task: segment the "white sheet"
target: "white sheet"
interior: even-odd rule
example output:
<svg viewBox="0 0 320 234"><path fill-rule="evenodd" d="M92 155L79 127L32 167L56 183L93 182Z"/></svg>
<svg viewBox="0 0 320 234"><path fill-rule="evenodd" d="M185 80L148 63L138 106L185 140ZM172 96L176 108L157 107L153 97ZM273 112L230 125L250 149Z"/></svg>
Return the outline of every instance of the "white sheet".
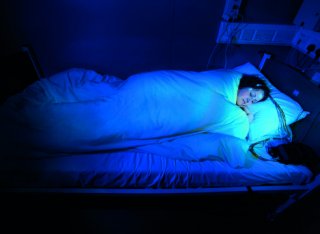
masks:
<svg viewBox="0 0 320 234"><path fill-rule="evenodd" d="M66 155L61 157L45 158L29 160L24 159L11 161L2 160L0 164L0 172L1 170L0 183L3 187L34 188L47 188L51 187L56 188L109 188L194 188L240 186L265 185L288 184L304 184L311 181L312 175L309 169L304 166L292 165L286 165L275 162L265 162L252 157L247 160L245 167L241 168L232 168L225 162L208 160L191 162L184 160L176 160L149 153L131 151L129 152L124 152L70 155Z"/></svg>
<svg viewBox="0 0 320 234"><path fill-rule="evenodd" d="M235 103L240 73L223 70L200 72L174 71L161 71L137 74L124 81L112 76L98 74L92 71L80 69L72 69L39 81L29 87L22 93L11 98L0 110L1 156L9 156L0 160L0 183L10 187L83 187L150 188L161 187L166 188L185 187L241 186L274 184L298 184L307 183L313 175L305 166L286 165L275 162L264 162L247 154L248 143L244 140L248 132L249 123L245 114ZM121 152L87 152L107 149L121 149ZM15 153L24 158L9 157ZM123 149L131 146L135 148Z"/></svg>
<svg viewBox="0 0 320 234"><path fill-rule="evenodd" d="M244 168L250 156L250 152L248 151L249 143L245 140L235 137L223 134L213 133L199 133L186 136L182 136L178 138L170 140L166 140L159 143L136 147L135 151L157 155L173 159L192 161L203 161L208 160L225 162L229 166L233 168Z"/></svg>
<svg viewBox="0 0 320 234"><path fill-rule="evenodd" d="M198 132L205 132L226 134L230 136L245 139L248 133L249 123L245 114L235 103L239 81L241 77L240 73L227 70L215 70L203 72L179 71L159 71L136 74L124 81L111 76L104 76L92 71L81 69L72 69L39 81L27 88L24 92L9 99L5 106L1 110L1 123L2 137L6 138L5 146L9 147L9 151L13 150L12 146L9 141L24 147L51 152L81 152L116 149L155 143L164 138L175 138L187 134Z"/></svg>

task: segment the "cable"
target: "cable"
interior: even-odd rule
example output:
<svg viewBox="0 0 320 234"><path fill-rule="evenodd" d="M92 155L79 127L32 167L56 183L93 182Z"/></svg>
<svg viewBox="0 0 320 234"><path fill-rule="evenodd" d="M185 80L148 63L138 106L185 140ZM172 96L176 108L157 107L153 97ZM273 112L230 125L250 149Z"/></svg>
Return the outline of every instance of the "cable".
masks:
<svg viewBox="0 0 320 234"><path fill-rule="evenodd" d="M247 27L248 24L244 24L243 26L244 17L240 14L238 14L240 21L236 24L235 25L235 20L237 20L233 17L231 17L231 22L225 22L225 28L223 32L221 33L219 38L222 38L226 33L227 40L225 49L224 54L224 68L227 68L228 61L227 56L228 50L234 39L238 33L239 32L246 27ZM207 63L206 69L209 69L209 67L212 61L212 58L219 44L220 43L216 43L211 52L208 60Z"/></svg>
<svg viewBox="0 0 320 234"><path fill-rule="evenodd" d="M269 97L274 104L277 110L279 121L280 123L278 129L279 134L280 132L280 136L279 140L283 141L284 138L287 142L291 142L292 140L292 132L293 131L289 130L287 123L286 125L286 118L284 113L282 109L279 104L275 101L273 97L269 96ZM252 154L255 157L265 161L277 161L278 159L279 158L266 159L259 155L255 152L255 147L261 145L260 148L264 148L270 139L271 140L277 139L277 137L272 137L254 143L249 146L249 150ZM283 133L285 133L285 134L283 137Z"/></svg>
<svg viewBox="0 0 320 234"><path fill-rule="evenodd" d="M274 99L273 97L269 96L271 100L274 104L277 110L279 121L279 125L278 130L282 138L288 138L291 142L292 138L292 132L290 131L286 121L286 117L284 112L280 106ZM285 136L282 135L282 133L285 133Z"/></svg>
<svg viewBox="0 0 320 234"><path fill-rule="evenodd" d="M207 63L206 69L209 69L209 64L210 66L211 62L213 55L217 48L219 44L220 43L216 43L212 50ZM220 38L221 38L226 34L227 34L227 38L229 37L228 32L228 28L229 30L230 22L229 24L227 21L225 30L221 33Z"/></svg>
<svg viewBox="0 0 320 234"><path fill-rule="evenodd" d="M230 44L232 40L229 39L234 37L230 35L232 34L232 32L237 32L238 29L240 25L239 23L233 30L229 31L230 29L231 23L233 23L233 21L229 22L225 22L226 24L224 31L220 34L220 38L222 38L226 33L226 36L228 40L226 44ZM209 67L212 61L212 58L216 50L219 45L219 43L216 43L211 52L209 58L207 62L206 69L209 69ZM225 51L225 55L226 57L226 53ZM234 20L233 17L232 20Z"/></svg>
<svg viewBox="0 0 320 234"><path fill-rule="evenodd" d="M230 44L228 43L225 48L224 61L225 62L224 65L224 69L228 68L227 67L227 51Z"/></svg>
<svg viewBox="0 0 320 234"><path fill-rule="evenodd" d="M206 69L209 69L209 65L210 65L212 58L213 55L215 51L219 44L217 42L213 48L208 60L207 64Z"/></svg>

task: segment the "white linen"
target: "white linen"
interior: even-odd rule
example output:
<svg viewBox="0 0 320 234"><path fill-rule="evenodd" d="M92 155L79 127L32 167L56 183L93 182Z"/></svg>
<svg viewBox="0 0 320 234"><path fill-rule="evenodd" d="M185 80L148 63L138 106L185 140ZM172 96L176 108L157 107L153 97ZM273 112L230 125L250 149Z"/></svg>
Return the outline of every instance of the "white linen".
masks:
<svg viewBox="0 0 320 234"><path fill-rule="evenodd" d="M151 153L157 155L164 156L168 158L181 160L194 161L202 161L209 160L226 162L231 168L241 168L245 166L246 160L250 157L248 149L250 144L245 140L235 137L223 134L215 133L199 133L181 137L175 139L159 142L158 144L154 144L137 147L135 151L147 153Z"/></svg>
<svg viewBox="0 0 320 234"><path fill-rule="evenodd" d="M157 188L233 186L243 186L273 184L300 184L309 182L313 174L305 166L287 165L276 162L266 162L253 157L248 152L248 143L245 139L249 129L249 124L246 114L235 104L238 85L241 75L236 72L221 70L202 72L174 71L161 71L137 74L125 81L109 75L101 75L92 71L81 69L72 69L41 80L28 87L23 93L11 97L0 109L1 159L0 168L1 174L0 183L12 187L55 187L138 188ZM15 152L24 158L9 157Z"/></svg>
<svg viewBox="0 0 320 234"><path fill-rule="evenodd" d="M30 148L53 152L81 152L116 149L155 143L164 138L174 138L196 132L205 132L225 134L242 139L246 138L249 128L249 123L245 114L235 103L239 81L241 77L240 73L228 70L215 70L202 72L182 71L158 71L135 74L126 80L121 80L111 76L104 76L92 71L81 69L71 69L34 83L23 92L10 98L1 111L2 137L12 140L16 143ZM10 152L13 146L8 143Z"/></svg>

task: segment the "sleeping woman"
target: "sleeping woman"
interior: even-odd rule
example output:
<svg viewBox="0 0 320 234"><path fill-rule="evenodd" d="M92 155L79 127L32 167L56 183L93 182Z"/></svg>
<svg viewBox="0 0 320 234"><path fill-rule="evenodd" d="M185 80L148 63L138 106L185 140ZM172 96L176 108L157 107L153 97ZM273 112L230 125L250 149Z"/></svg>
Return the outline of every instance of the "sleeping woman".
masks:
<svg viewBox="0 0 320 234"><path fill-rule="evenodd" d="M248 115L249 121L250 123L253 119L253 116L249 111L247 107L252 104L262 101L266 100L269 96L270 94L270 90L267 86L265 82L258 77L253 75L247 75L243 74L241 79L240 80L236 104L242 108L246 113Z"/></svg>
<svg viewBox="0 0 320 234"><path fill-rule="evenodd" d="M70 69L38 81L26 88L23 92L9 98L0 110L1 149L7 148L10 153L14 149L21 149L25 152L41 151L51 153L77 153L125 149L173 140L185 136L203 133L212 133L226 135L243 140L247 136L249 129L248 115L251 119L247 106L266 99L270 92L265 82L257 77L244 75L235 71L222 69L201 72L168 70L139 73L122 80L114 76L102 75L90 70L80 69Z"/></svg>

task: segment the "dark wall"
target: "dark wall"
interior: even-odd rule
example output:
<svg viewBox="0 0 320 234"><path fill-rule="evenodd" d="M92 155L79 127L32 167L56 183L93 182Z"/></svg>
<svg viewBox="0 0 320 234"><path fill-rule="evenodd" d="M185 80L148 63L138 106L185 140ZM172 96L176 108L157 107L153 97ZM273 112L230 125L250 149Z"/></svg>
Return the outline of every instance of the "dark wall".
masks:
<svg viewBox="0 0 320 234"><path fill-rule="evenodd" d="M32 46L46 75L71 67L85 67L122 76L149 69L176 68L202 69L205 65L216 36L217 30L224 5L224 1L204 0L163 0L159 1L141 0L94 0L90 1L82 0L58 0L54 1L44 0L19 0L11 1L7 0L5 8L4 40L2 53L9 53L17 49L24 44L28 44Z"/></svg>
<svg viewBox="0 0 320 234"><path fill-rule="evenodd" d="M89 0L4 0L0 9L1 25L1 55L6 55L14 53L19 50L21 46L26 44L32 47L46 76L71 67L79 67L93 69L99 72L125 77L133 73L150 70L163 69L181 69L200 70L205 69L211 52L215 45L215 41L224 7L225 0ZM264 23L286 23L292 21L292 12L296 12L299 0L279 0L262 1L244 0L242 12L249 21L260 21ZM214 59L219 60L219 56Z"/></svg>

